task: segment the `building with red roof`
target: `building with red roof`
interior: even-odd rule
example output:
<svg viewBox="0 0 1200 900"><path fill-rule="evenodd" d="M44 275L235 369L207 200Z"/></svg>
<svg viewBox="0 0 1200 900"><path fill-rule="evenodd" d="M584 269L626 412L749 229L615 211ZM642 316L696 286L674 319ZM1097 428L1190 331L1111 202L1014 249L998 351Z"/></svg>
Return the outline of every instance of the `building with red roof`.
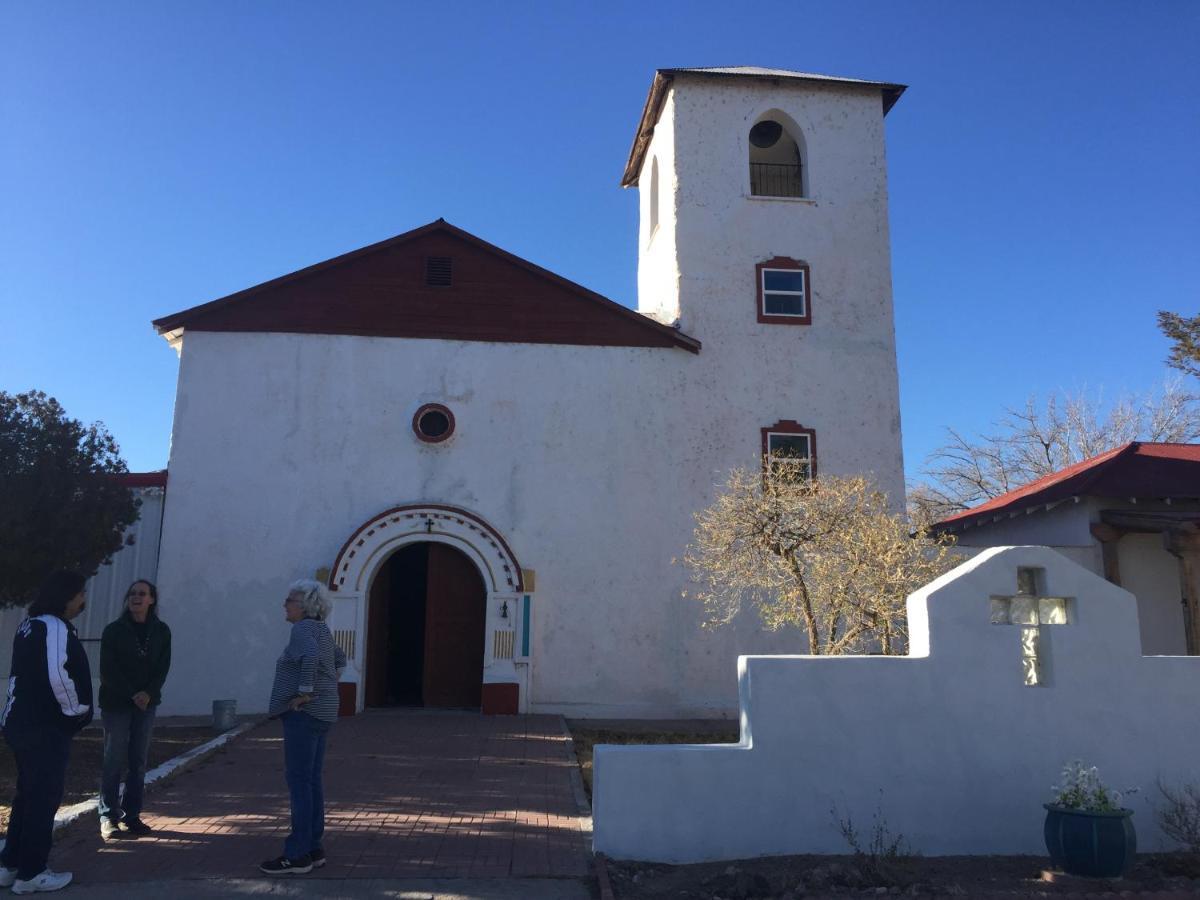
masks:
<svg viewBox="0 0 1200 900"><path fill-rule="evenodd" d="M1200 654L1200 444L1131 442L1054 473L939 522L934 529L955 534L963 548L1031 544L1050 546L1137 596L1144 654Z"/></svg>

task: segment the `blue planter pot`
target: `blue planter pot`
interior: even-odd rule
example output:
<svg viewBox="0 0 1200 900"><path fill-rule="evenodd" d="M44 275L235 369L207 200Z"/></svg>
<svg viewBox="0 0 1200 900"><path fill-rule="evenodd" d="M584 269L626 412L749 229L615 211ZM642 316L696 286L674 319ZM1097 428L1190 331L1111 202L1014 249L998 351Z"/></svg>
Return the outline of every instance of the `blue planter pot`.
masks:
<svg viewBox="0 0 1200 900"><path fill-rule="evenodd" d="M1136 851L1136 835L1131 819L1133 811L1128 809L1111 812L1095 812L1064 808L1044 803L1047 813L1044 830L1046 846L1053 864L1069 874L1090 877L1121 877L1132 862Z"/></svg>

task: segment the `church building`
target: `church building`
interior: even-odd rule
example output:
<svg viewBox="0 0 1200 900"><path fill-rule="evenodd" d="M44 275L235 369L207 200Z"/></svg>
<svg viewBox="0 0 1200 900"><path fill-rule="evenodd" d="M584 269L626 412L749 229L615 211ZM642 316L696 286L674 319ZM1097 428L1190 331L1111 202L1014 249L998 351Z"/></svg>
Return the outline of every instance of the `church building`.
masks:
<svg viewBox="0 0 1200 900"><path fill-rule="evenodd" d="M799 632L768 633L750 612L724 628L705 630L680 560L692 536L694 514L711 503L732 467L757 467L776 453L801 458L808 473L869 474L902 509L904 490L890 265L884 118L905 89L899 85L749 67L658 70L653 79L622 180L641 197L636 312L442 220L154 322L181 357L158 570L164 615L175 633L175 658L162 713L203 714L215 699L236 699L241 712L265 711L276 657L287 639L282 606L289 582L318 573L332 591L331 629L350 661L342 681L347 709L400 704L605 717L721 716L737 710L736 659L743 653L805 652Z"/></svg>

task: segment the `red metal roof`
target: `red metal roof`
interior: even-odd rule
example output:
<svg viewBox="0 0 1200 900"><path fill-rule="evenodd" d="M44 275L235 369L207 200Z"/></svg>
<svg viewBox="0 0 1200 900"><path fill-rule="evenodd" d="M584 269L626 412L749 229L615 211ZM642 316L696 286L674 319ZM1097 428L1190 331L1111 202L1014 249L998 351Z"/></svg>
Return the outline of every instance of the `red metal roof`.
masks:
<svg viewBox="0 0 1200 900"><path fill-rule="evenodd" d="M1165 499L1200 498L1200 444L1132 442L1058 471L975 507L944 519L933 527L940 530L957 531L995 516L1078 496L1097 496L1144 499Z"/></svg>
<svg viewBox="0 0 1200 900"><path fill-rule="evenodd" d="M139 473L125 473L113 476L113 480L129 488L160 487L166 488L168 475L167 470L159 470L159 471Z"/></svg>

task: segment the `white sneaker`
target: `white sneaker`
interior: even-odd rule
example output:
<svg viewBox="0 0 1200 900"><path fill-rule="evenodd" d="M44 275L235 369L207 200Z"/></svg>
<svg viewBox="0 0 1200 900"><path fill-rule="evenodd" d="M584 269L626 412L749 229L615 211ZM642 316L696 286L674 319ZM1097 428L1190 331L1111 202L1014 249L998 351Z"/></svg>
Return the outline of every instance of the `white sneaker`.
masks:
<svg viewBox="0 0 1200 900"><path fill-rule="evenodd" d="M11 890L15 894L30 894L38 892L48 892L60 890L68 885L73 880L73 874L69 872L57 873L47 869L31 879L25 880L15 879Z"/></svg>
<svg viewBox="0 0 1200 900"><path fill-rule="evenodd" d="M16 880L18 870L6 868L0 866L0 887L11 887Z"/></svg>

